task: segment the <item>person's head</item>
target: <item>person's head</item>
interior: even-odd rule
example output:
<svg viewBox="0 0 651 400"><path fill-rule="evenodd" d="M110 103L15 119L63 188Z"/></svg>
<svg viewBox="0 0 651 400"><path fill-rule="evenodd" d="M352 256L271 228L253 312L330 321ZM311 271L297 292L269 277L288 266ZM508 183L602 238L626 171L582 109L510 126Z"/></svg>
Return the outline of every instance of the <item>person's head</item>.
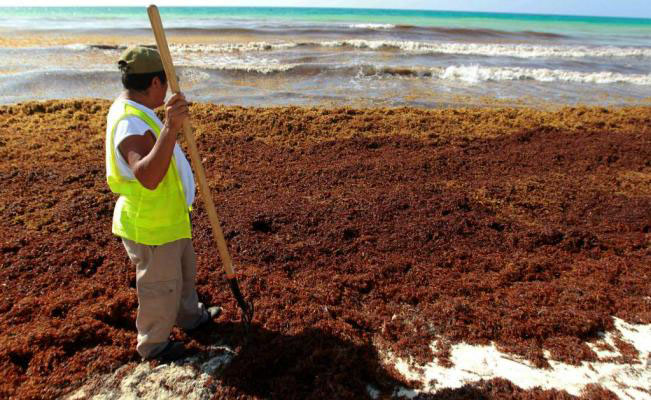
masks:
<svg viewBox="0 0 651 400"><path fill-rule="evenodd" d="M118 62L118 66L122 74L121 80L124 88L131 93L136 93L140 96L144 96L153 108L163 105L167 90L167 81L160 55L157 50L151 48L139 46L134 46L126 49L122 54Z"/></svg>

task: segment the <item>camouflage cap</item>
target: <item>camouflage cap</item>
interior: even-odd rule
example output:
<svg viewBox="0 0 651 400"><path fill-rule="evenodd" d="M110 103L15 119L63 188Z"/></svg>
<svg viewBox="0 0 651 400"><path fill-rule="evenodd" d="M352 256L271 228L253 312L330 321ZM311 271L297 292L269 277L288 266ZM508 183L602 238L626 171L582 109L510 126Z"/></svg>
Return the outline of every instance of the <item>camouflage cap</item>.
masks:
<svg viewBox="0 0 651 400"><path fill-rule="evenodd" d="M133 46L126 49L121 55L118 63L120 70L127 74L139 74L159 72L164 70L164 68L158 51L152 48L140 46Z"/></svg>

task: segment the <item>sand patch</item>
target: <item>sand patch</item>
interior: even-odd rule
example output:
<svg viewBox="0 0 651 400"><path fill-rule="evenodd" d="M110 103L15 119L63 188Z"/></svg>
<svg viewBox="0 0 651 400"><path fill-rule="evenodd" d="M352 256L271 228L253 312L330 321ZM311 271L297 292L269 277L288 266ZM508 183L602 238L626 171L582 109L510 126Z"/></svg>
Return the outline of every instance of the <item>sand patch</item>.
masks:
<svg viewBox="0 0 651 400"><path fill-rule="evenodd" d="M651 399L651 325L639 325L631 324L614 317L616 331L603 334L600 340L589 345L598 356L599 362L582 362L578 365L572 365L548 359L550 368L545 369L537 368L525 360L502 352L493 344L485 346L479 346L460 343L452 346L450 359L454 366L447 368L434 361L417 367L407 360L390 356L386 359L393 365L408 379L423 383L422 389L399 389L397 395L412 398L421 393L434 393L445 388L458 388L472 382L497 378L507 379L523 389L531 389L535 388L564 390L573 395L581 396L588 385L597 384L615 393L622 399ZM634 347L638 353L638 363L619 363L614 361L623 356L616 348L615 338L619 338ZM431 350L436 351L437 343L433 342ZM549 352L544 353L549 358Z"/></svg>
<svg viewBox="0 0 651 400"><path fill-rule="evenodd" d="M132 363L121 367L112 374L100 376L90 380L79 389L66 398L70 400L93 399L99 400L120 399L175 399L182 398L190 400L210 399L212 392L210 382L212 376L228 365L234 356L232 349L224 346L216 346L211 348L208 356L195 356L184 359L179 362L154 366L147 361L136 365Z"/></svg>

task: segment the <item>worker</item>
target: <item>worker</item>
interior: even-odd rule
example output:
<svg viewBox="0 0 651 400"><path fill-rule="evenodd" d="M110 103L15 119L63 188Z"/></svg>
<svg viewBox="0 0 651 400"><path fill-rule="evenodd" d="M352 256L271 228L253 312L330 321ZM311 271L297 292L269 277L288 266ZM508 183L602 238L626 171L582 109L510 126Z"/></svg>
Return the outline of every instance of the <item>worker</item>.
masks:
<svg viewBox="0 0 651 400"><path fill-rule="evenodd" d="M136 349L142 358L172 361L184 357L186 349L182 342L170 341L170 331L175 324L188 332L208 324L222 312L220 307L206 307L199 302L195 286L196 268L196 257L191 238L190 210L195 196L195 184L191 167L176 140L189 114L189 105L182 93L174 94L165 102L168 86L159 51L148 47L136 46L127 48L121 55L118 62L124 90L111 105L107 118L106 137L106 169L108 185L113 192L120 195L115 206L112 223L112 233L120 237L130 260L136 265L136 284L138 303L136 326L138 332ZM165 117L162 123L153 110L165 104Z"/></svg>

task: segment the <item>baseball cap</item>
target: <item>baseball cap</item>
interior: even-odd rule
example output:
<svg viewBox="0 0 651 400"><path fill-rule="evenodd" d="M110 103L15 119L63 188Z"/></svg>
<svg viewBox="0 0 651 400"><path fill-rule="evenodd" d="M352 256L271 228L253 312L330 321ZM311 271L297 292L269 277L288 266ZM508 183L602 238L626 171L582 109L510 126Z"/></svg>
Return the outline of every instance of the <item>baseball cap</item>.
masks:
<svg viewBox="0 0 651 400"><path fill-rule="evenodd" d="M119 67L125 74L142 74L163 71L164 69L159 52L155 49L142 46L131 46L122 53L118 62Z"/></svg>

